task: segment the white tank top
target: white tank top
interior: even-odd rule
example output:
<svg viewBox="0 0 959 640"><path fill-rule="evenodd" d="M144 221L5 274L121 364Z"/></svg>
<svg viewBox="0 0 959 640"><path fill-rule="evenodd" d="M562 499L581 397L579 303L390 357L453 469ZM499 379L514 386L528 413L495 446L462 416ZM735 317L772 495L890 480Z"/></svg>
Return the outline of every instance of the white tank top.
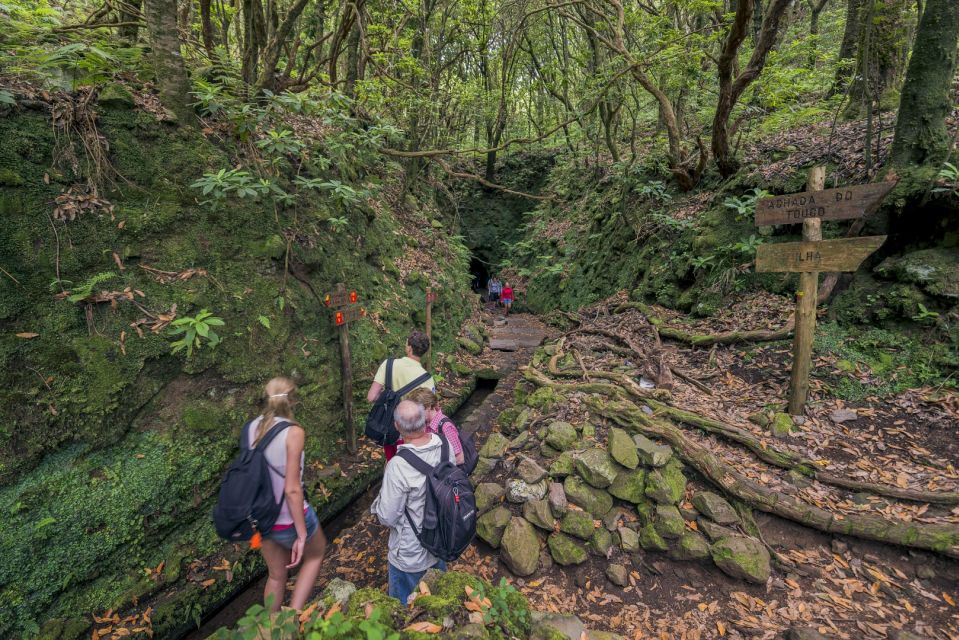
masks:
<svg viewBox="0 0 959 640"><path fill-rule="evenodd" d="M270 473L274 497L278 502L284 494L287 454L286 442L290 429L285 429L274 438L267 447L264 453L265 457L271 468ZM273 526L292 525L293 521L287 501L284 500L279 517ZM252 448L258 427L262 421L262 414L255 419L249 432L248 445ZM305 458L305 452L301 452L299 479L302 484L302 475ZM275 416L271 427L283 421L289 421L285 418ZM304 510L308 507L304 498Z"/></svg>

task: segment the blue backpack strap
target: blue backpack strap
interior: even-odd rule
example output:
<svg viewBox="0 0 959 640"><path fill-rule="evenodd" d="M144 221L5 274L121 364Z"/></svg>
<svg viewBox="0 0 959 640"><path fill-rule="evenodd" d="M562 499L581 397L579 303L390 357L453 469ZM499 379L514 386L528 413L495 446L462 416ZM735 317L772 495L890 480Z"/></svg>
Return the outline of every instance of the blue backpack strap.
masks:
<svg viewBox="0 0 959 640"><path fill-rule="evenodd" d="M241 430L240 439L240 447L241 451L251 449L248 445L249 441L249 430L252 424L255 420L255 418L245 423Z"/></svg>

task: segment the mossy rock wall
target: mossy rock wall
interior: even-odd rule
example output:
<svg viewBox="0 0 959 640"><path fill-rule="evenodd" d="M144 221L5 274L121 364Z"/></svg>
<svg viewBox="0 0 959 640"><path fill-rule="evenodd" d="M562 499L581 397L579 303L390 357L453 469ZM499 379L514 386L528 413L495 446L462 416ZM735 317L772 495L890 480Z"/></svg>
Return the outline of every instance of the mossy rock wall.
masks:
<svg viewBox="0 0 959 640"><path fill-rule="evenodd" d="M408 332L419 325L428 284L444 290L432 313L435 349L446 352L470 308L466 248L443 233L418 233L443 217L429 199L406 198L392 177L403 175L399 166L382 163L365 168L379 188L370 199L348 212L348 224L337 233L324 224L334 206L320 193L306 210L276 212L272 203L238 200L214 209L189 185L207 172L232 167L241 150L217 145L194 130L173 128L140 111L102 107L97 128L108 142L115 186L103 192L115 208L83 213L76 221L53 222L53 201L65 188L86 178L60 161L65 133L56 136L46 113L26 110L0 120L0 267L0 428L0 634L3 638L59 632L92 611L116 608L175 579L201 593L199 609L234 586L200 588L183 575L152 576L149 570L174 557L203 558L222 550L208 518L218 481L236 451L239 428L253 414L262 384L272 375L291 375L301 387L298 414L308 433L308 459L326 462L340 454L343 446L337 331L321 298L339 281L356 290L370 317L350 325L357 421L363 419L365 391L378 361L390 353L401 353ZM178 317L192 316L205 307L225 321L217 349L201 348L190 357L171 355L171 337L144 327L142 338L130 324L151 314L168 313L175 303ZM95 290L135 291L135 301L85 306L56 296L62 289L74 290L100 273L114 273ZM311 479L312 497L321 509L355 493L360 478ZM155 627L175 628L200 612L177 605ZM408 266L411 249L435 259L428 275ZM179 273L193 268L207 271L187 279L161 279L144 267ZM236 580L254 570L255 557L245 555Z"/></svg>

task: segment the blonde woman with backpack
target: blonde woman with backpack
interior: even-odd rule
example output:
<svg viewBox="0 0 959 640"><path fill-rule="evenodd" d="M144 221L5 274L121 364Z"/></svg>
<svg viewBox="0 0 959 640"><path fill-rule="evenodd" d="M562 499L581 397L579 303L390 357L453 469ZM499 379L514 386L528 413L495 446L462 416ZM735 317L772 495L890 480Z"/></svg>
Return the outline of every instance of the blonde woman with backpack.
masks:
<svg viewBox="0 0 959 640"><path fill-rule="evenodd" d="M264 452L276 501L282 503L279 516L269 531L263 533L260 548L268 569L268 577L264 591L264 600L273 595L272 610L279 611L284 599L288 574L291 569L299 568L290 606L298 611L303 608L313 589L323 562L327 543L315 511L305 500L303 482L305 431L294 419L293 406L295 402L296 385L287 378L279 377L270 380L265 387L266 401L263 414L252 421L246 429L247 446L252 448L276 426L279 430L268 442ZM255 548L257 536L253 536Z"/></svg>

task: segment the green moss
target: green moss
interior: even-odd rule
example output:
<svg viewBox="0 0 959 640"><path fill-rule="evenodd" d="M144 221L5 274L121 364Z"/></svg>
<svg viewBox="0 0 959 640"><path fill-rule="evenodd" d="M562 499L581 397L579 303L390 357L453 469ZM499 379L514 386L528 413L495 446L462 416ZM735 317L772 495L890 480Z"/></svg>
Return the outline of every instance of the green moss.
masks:
<svg viewBox="0 0 959 640"><path fill-rule="evenodd" d="M477 578L467 573L455 571L450 571L444 573L439 579L434 590L437 595L444 598L466 598L466 593L465 588L468 586L474 590L478 590L483 583Z"/></svg>
<svg viewBox="0 0 959 640"><path fill-rule="evenodd" d="M347 616L356 619L366 619L366 607L369 603L385 612L380 620L388 625L396 621L403 610L402 604L397 600L374 588L364 588L356 591L351 597L347 609Z"/></svg>

